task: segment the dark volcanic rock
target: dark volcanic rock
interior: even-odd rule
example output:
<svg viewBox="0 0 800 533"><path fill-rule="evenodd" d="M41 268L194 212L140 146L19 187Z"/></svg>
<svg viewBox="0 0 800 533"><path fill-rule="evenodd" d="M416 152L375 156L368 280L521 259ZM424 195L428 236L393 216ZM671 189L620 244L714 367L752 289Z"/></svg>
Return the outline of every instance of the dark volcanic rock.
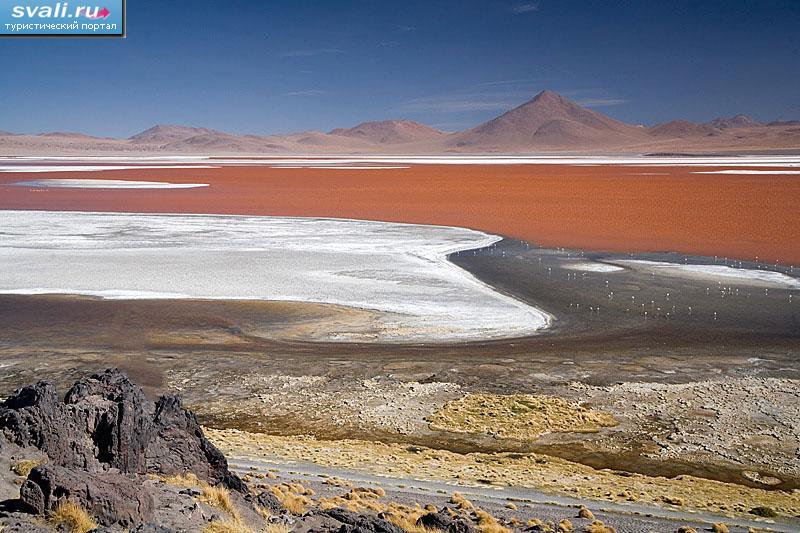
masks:
<svg viewBox="0 0 800 533"><path fill-rule="evenodd" d="M53 384L43 381L18 391L0 406L0 428L11 441L21 446L34 446L46 453L52 464L98 472L112 467L124 473L152 473L170 475L191 471L201 479L212 484L223 483L234 491L247 492L244 483L229 471L225 457L204 435L194 414L184 409L177 396L164 396L155 404L147 399L141 389L115 368L77 382L67 393L64 402L59 401Z"/></svg>
<svg viewBox="0 0 800 533"><path fill-rule="evenodd" d="M473 524L466 520L461 518L453 518L444 509L435 513L430 513L423 515L417 520L416 524L435 531L440 531L448 533L478 533L479 531Z"/></svg>
<svg viewBox="0 0 800 533"><path fill-rule="evenodd" d="M268 511L273 515L278 515L286 511L275 495L268 491L263 491L256 497L255 502L258 506Z"/></svg>
<svg viewBox="0 0 800 533"><path fill-rule="evenodd" d="M338 508L319 512L321 514L334 519L342 524L339 529L339 533L404 533L403 529L395 525L390 522L375 515L367 514L360 514Z"/></svg>
<svg viewBox="0 0 800 533"><path fill-rule="evenodd" d="M229 471L226 458L204 435L195 415L182 407L180 398L176 396L163 396L156 404L153 425L153 433L146 451L147 465L148 472L170 475L191 471L200 478L212 484L222 483L229 488L243 493L247 492L246 484Z"/></svg>
<svg viewBox="0 0 800 533"><path fill-rule="evenodd" d="M91 442L80 427L68 413L66 407L59 399L53 383L41 381L34 385L24 387L8 398L0 406L0 428L8 440L22 447L33 446L46 453L53 463L76 465L86 468L95 463L92 452L87 453L87 447L91 447Z"/></svg>
<svg viewBox="0 0 800 533"><path fill-rule="evenodd" d="M60 501L68 499L81 504L104 525L121 525L127 528L139 526L153 520L155 500L143 483L147 473L170 475L192 472L199 478L213 485L220 483L240 493L238 500L250 499L246 484L229 470L225 457L205 436L194 414L184 409L177 396L164 396L156 403L147 399L142 390L118 370L108 370L75 383L61 402L53 385L44 381L21 389L0 404L0 436L21 447L34 447L48 455L47 465L33 469L20 489L20 500L37 514L45 514L55 508Z"/></svg>
<svg viewBox="0 0 800 533"><path fill-rule="evenodd" d="M136 477L113 472L93 473L53 465L37 467L30 474L20 489L20 496L23 502L38 514L45 514L54 509L60 502L68 499L79 502L104 525L117 524L124 526L134 526L150 520L153 516L154 506L153 499Z"/></svg>
<svg viewBox="0 0 800 533"><path fill-rule="evenodd" d="M141 388L135 385L122 373L116 370L108 370L76 383L67 393L64 401L76 423L85 422L84 430L90 437L94 445L97 460L123 472L143 473L146 469L144 452L150 440L150 433L153 422L153 404L145 396Z"/></svg>

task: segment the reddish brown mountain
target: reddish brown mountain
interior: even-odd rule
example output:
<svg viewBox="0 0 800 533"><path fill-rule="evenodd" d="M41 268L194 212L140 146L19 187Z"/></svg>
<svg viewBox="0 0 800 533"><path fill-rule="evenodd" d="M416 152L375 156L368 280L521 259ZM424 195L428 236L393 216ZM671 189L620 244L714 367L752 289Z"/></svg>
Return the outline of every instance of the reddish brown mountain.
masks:
<svg viewBox="0 0 800 533"><path fill-rule="evenodd" d="M718 131L717 129L708 125L699 124L685 120L674 120L672 121L656 125L648 129L649 134L660 137L673 138L698 137L712 135Z"/></svg>
<svg viewBox="0 0 800 533"><path fill-rule="evenodd" d="M748 127L761 126L764 124L749 116L740 114L731 117L724 118L726 117L717 118L706 124L714 128L721 129Z"/></svg>
<svg viewBox="0 0 800 533"><path fill-rule="evenodd" d="M212 129L174 125L161 125L159 124L130 137L129 140L142 144L149 144L170 143L185 140L198 135L228 135Z"/></svg>
<svg viewBox="0 0 800 533"><path fill-rule="evenodd" d="M444 136L444 132L416 122L407 120L387 120L381 121L365 122L351 128L339 128L333 130L328 134L359 139L378 144L393 144L417 142Z"/></svg>
<svg viewBox="0 0 800 533"><path fill-rule="evenodd" d="M615 120L600 113L584 108L552 91L543 91L527 102L501 115L466 132L454 135L452 141L457 147L494 147L498 149L541 148L561 149L568 148L593 148L605 146L631 145L641 141L646 137L644 129Z"/></svg>
<svg viewBox="0 0 800 533"><path fill-rule="evenodd" d="M744 115L717 119L707 124L676 120L648 128L627 124L581 106L552 91L543 91L527 102L495 118L466 131L447 133L409 120L393 120L366 122L350 128L340 128L327 133L312 131L264 136L230 134L210 129L175 125L157 125L127 139L102 139L71 133L16 135L0 132L0 153L14 155L38 154L129 153L179 153L222 154L229 153L272 154L401 153L406 154L506 152L511 153L580 152L656 153L785 150L800 151L800 121L778 121L764 125Z"/></svg>

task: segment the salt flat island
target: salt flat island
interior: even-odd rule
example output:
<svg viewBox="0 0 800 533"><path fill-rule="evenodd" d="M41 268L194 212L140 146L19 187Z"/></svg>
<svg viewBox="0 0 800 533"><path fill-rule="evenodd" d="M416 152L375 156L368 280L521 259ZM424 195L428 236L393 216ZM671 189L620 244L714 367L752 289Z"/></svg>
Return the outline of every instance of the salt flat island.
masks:
<svg viewBox="0 0 800 533"><path fill-rule="evenodd" d="M0 237L0 292L7 294L77 294L122 299L176 299L265 300L326 303L376 312L369 332L331 332L325 340L340 341L415 342L458 341L528 336L542 331L554 320L547 312L500 293L447 260L449 253L486 247L502 239L496 236L463 228L336 219L198 215L157 215L28 211L2 211L0 217L4 233Z"/></svg>
<svg viewBox="0 0 800 533"><path fill-rule="evenodd" d="M42 179L40 180L29 180L12 183L12 185L16 186L36 188L63 188L86 189L183 189L208 187L208 184L196 183L181 183L127 180L95 179Z"/></svg>

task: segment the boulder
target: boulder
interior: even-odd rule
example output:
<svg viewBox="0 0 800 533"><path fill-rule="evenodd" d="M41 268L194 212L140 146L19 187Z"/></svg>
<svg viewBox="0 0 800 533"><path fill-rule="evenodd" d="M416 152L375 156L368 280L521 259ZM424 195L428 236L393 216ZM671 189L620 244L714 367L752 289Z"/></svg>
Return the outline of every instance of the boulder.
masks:
<svg viewBox="0 0 800 533"><path fill-rule="evenodd" d="M268 511L273 515L279 515L285 513L286 511L282 504L272 492L268 491L262 491L255 499L255 504Z"/></svg>
<svg viewBox="0 0 800 533"><path fill-rule="evenodd" d="M444 510L428 513L419 517L415 525L435 531L440 531L448 533L479 533L479 530L470 522L462 518L454 518Z"/></svg>
<svg viewBox="0 0 800 533"><path fill-rule="evenodd" d="M337 508L319 512L320 513L341 523L338 533L404 533L403 529L376 515L368 514L360 514L342 509Z"/></svg>
<svg viewBox="0 0 800 533"><path fill-rule="evenodd" d="M79 503L83 507L103 525L117 524L126 527L137 526L152 519L154 510L153 499L136 476L112 472L94 473L52 465L46 465L33 469L20 489L20 499L35 513L43 515L55 509L61 501L70 500Z"/></svg>

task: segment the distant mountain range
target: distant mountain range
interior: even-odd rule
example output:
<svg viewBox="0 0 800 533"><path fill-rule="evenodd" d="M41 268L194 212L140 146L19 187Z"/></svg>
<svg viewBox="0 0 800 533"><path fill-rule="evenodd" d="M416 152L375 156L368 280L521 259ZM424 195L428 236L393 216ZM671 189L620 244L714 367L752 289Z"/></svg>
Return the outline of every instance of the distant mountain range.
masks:
<svg viewBox="0 0 800 533"><path fill-rule="evenodd" d="M392 120L365 122L350 128L338 128L326 133L315 131L264 136L231 134L211 129L174 125L158 125L125 139L97 138L78 133L60 132L25 135L0 131L0 153L8 155L44 154L58 155L96 153L290 154L387 153L421 154L432 153L529 153L574 152L615 153L745 151L800 150L800 120L781 120L765 124L744 115L716 119L704 124L675 120L650 127L631 125L583 107L552 91L543 91L527 102L495 118L466 131L446 132L408 120Z"/></svg>

